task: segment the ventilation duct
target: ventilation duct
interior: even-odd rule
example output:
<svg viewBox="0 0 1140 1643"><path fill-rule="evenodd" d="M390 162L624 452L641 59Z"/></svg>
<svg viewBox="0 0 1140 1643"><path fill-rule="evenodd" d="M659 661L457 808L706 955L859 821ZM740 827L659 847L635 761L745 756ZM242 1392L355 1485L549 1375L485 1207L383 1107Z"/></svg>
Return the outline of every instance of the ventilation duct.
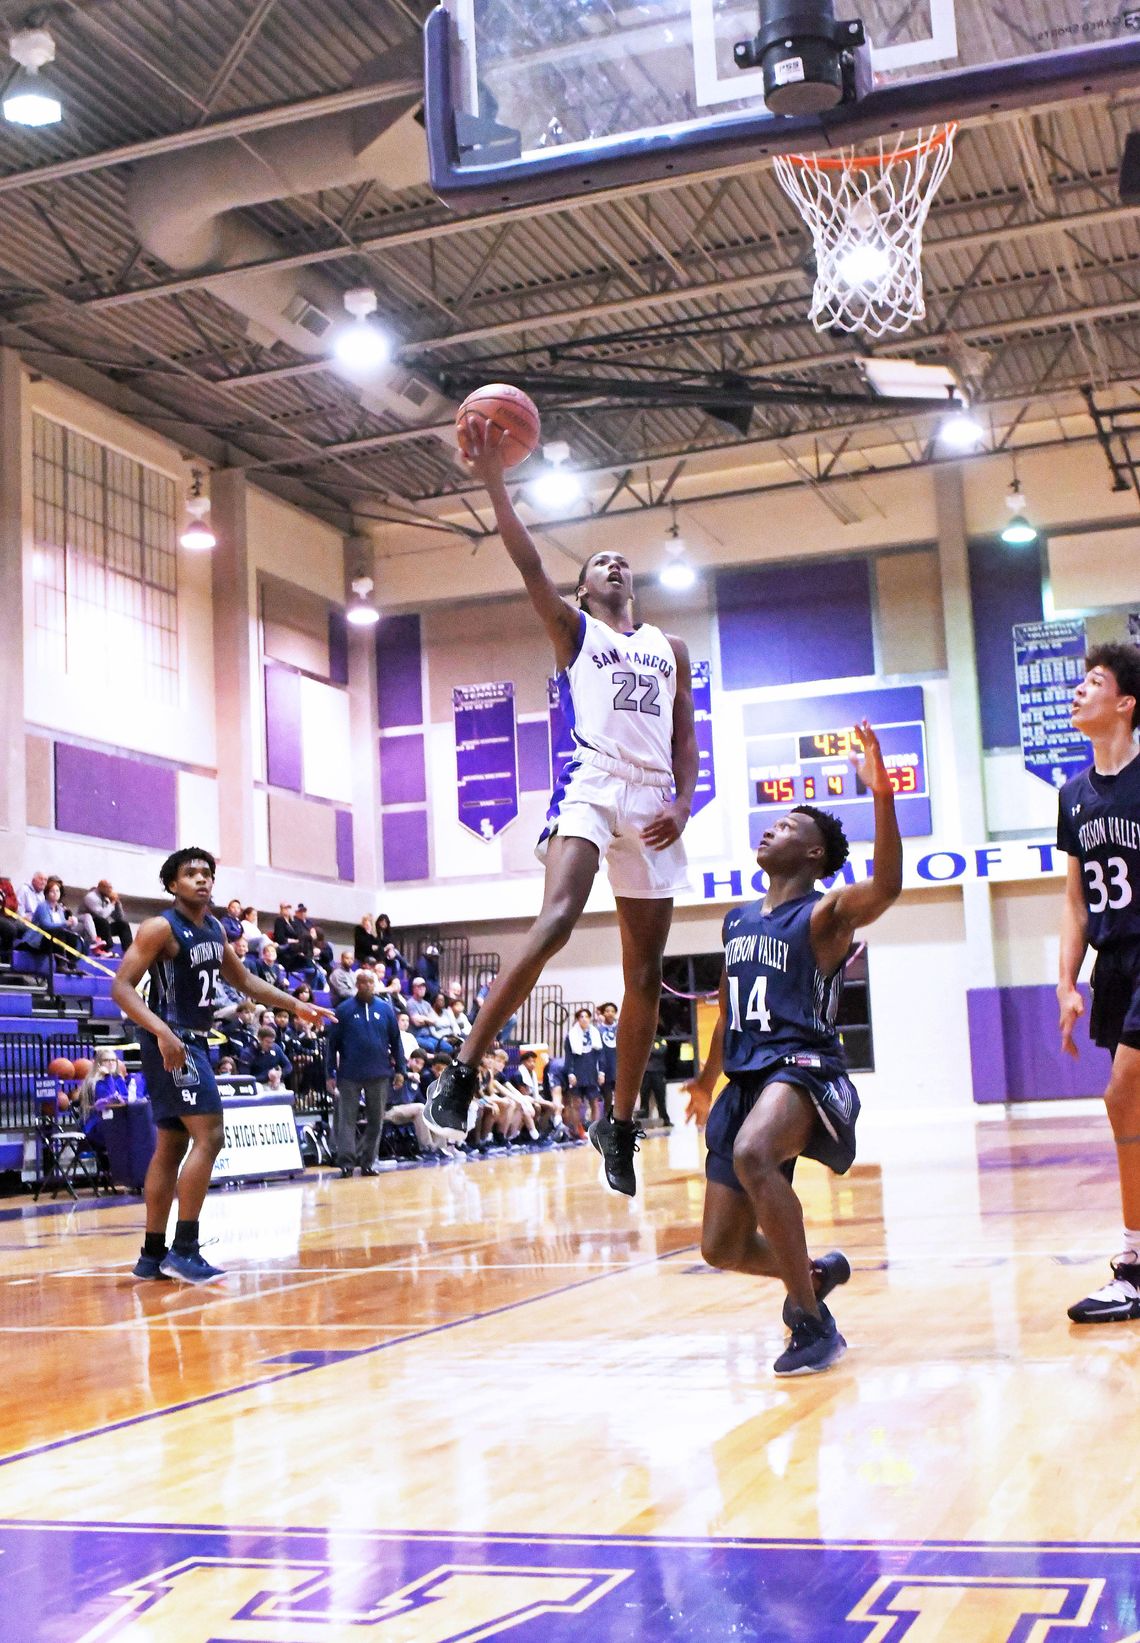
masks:
<svg viewBox="0 0 1140 1643"><path fill-rule="evenodd" d="M217 272L234 265L275 258L281 249L275 240L241 214L251 206L376 181L393 192L428 182L426 137L416 116L422 102L422 68L418 43L411 43L371 61L357 78L357 83L391 87L395 94L369 107L268 130L239 141L228 139L137 163L127 184L127 210L141 246L176 273ZM341 291L315 268L242 274L212 285L213 294L246 317L249 338L265 344L280 340L305 356L328 354L328 333L343 314Z"/></svg>

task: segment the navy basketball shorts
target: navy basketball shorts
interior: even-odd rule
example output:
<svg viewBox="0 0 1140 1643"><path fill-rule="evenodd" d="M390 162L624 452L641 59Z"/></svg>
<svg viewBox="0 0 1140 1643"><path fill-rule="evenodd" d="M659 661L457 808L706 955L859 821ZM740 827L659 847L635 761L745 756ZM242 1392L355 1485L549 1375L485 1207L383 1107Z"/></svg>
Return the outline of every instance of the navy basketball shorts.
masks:
<svg viewBox="0 0 1140 1643"><path fill-rule="evenodd" d="M713 1104L706 1125L706 1178L740 1192L744 1190L733 1169L733 1151L737 1135L766 1087L775 1083L791 1084L803 1089L816 1109L813 1133L801 1156L821 1162L835 1174L846 1174L855 1159L855 1127L860 1109L860 1100L841 1063L806 1054L798 1059L789 1057L758 1070L738 1073ZM791 1167L784 1165L785 1172L791 1179Z"/></svg>
<svg viewBox="0 0 1140 1643"><path fill-rule="evenodd" d="M1092 1007L1090 1017L1090 1036L1095 1043L1114 1054L1119 1045L1140 1051L1140 942L1124 946L1104 949L1098 955L1092 978Z"/></svg>
<svg viewBox="0 0 1140 1643"><path fill-rule="evenodd" d="M183 1118L222 1113L223 1105L204 1041L195 1036L182 1035L186 1048L186 1059L183 1069L173 1074L165 1069L156 1038L147 1031L139 1031L142 1069L156 1127L171 1129L185 1128Z"/></svg>

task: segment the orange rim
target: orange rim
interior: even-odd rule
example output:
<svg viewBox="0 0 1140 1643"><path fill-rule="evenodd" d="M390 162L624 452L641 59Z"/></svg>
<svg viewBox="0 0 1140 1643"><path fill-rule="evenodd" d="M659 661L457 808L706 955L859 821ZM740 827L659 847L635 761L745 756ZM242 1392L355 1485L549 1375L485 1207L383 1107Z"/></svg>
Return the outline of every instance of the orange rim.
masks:
<svg viewBox="0 0 1140 1643"><path fill-rule="evenodd" d="M960 127L953 121L920 142L892 152L873 155L855 155L847 158L836 156L788 153L779 157L800 168L833 171L884 169L890 165L912 159L952 140Z"/></svg>

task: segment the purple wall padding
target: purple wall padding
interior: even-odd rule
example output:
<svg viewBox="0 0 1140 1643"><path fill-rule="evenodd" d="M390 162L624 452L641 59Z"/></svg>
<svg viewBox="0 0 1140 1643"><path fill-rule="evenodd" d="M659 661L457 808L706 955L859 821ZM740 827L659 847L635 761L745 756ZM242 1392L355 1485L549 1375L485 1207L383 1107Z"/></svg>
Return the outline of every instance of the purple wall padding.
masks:
<svg viewBox="0 0 1140 1643"><path fill-rule="evenodd" d="M380 773L382 802L385 806L408 803L424 803L427 799L424 737L421 733L381 738L380 744Z"/></svg>
<svg viewBox="0 0 1140 1643"><path fill-rule="evenodd" d="M429 876L428 828L426 810L387 812L382 818L383 874L386 883L425 879Z"/></svg>
<svg viewBox="0 0 1140 1643"><path fill-rule="evenodd" d="M421 673L421 644L419 615L411 615L384 617L376 627L376 657L378 700L378 722L381 730L418 726L424 722Z"/></svg>
<svg viewBox="0 0 1140 1643"><path fill-rule="evenodd" d="M338 610L329 609L328 621L329 682L341 686L347 685L349 681L348 625L344 613Z"/></svg>
<svg viewBox="0 0 1140 1643"><path fill-rule="evenodd" d="M549 722L545 720L517 723L517 738L519 785L521 792L549 791L551 786Z"/></svg>
<svg viewBox="0 0 1140 1643"><path fill-rule="evenodd" d="M1091 1043L1088 1036L1089 990L1081 986L1087 1013L1079 1019L1074 1037L1081 1052L1077 1060L1061 1054L1055 988L1049 985L969 990L967 998L974 1103L1045 1101L1102 1095L1111 1070L1108 1054Z"/></svg>
<svg viewBox="0 0 1140 1643"><path fill-rule="evenodd" d="M343 881L353 881L355 877L353 816L350 810L337 810L335 819L336 823L336 857L338 878Z"/></svg>
<svg viewBox="0 0 1140 1643"><path fill-rule="evenodd" d="M266 665L265 671L266 739L266 772L269 785L284 788L298 793L302 791L302 747L300 675L288 669Z"/></svg>
<svg viewBox="0 0 1140 1643"><path fill-rule="evenodd" d="M984 748L1021 746L1012 628L1015 623L1040 622L1043 618L1041 548L1036 544L1021 549L1009 547L998 538L985 538L969 543L969 571L980 699L980 714Z"/></svg>
<svg viewBox="0 0 1140 1643"><path fill-rule="evenodd" d="M869 562L862 558L773 566L719 573L715 580L723 688L732 690L871 675L875 672Z"/></svg>
<svg viewBox="0 0 1140 1643"><path fill-rule="evenodd" d="M177 828L177 771L137 758L104 753L57 742L55 746L55 827L61 831L166 850L175 848Z"/></svg>

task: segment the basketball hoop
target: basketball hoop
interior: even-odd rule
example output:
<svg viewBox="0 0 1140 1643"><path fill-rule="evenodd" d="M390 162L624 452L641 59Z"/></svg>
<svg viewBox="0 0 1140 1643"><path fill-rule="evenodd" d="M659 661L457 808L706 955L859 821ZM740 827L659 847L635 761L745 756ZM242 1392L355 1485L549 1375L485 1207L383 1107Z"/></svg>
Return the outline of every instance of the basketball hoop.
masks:
<svg viewBox="0 0 1140 1643"><path fill-rule="evenodd" d="M860 154L846 147L831 155L795 154L775 156L774 167L781 186L800 211L812 235L816 273L810 316L817 331L837 329L876 337L903 332L925 316L921 263L922 233L931 202L951 162L958 125L951 123L918 132L914 139L880 139L876 153Z"/></svg>

